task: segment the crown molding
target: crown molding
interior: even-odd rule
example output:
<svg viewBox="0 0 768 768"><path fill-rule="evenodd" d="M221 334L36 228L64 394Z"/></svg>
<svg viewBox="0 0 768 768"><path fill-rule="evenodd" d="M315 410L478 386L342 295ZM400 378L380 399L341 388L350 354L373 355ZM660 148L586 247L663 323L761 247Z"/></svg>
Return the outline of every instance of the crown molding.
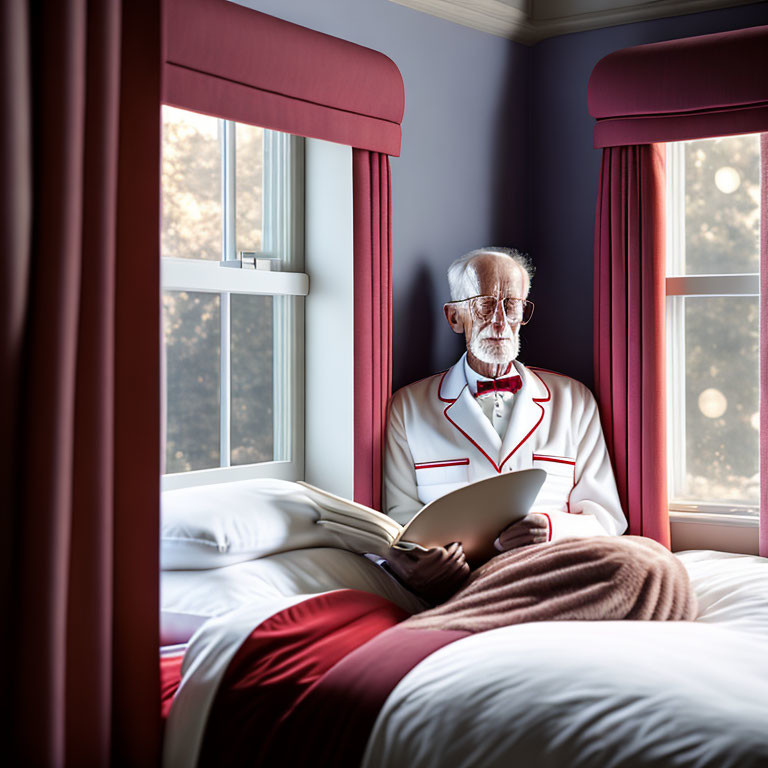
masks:
<svg viewBox="0 0 768 768"><path fill-rule="evenodd" d="M401 5L465 26L494 35L507 38L528 45L533 45L540 39L527 13L500 0L389 0Z"/></svg>
<svg viewBox="0 0 768 768"><path fill-rule="evenodd" d="M494 35L504 37L529 46L549 37L648 20L689 14L739 5L754 4L755 0L649 0L628 4L626 0L576 0L566 3L547 0L389 0L403 6ZM567 7L571 12L561 15L552 15L560 7Z"/></svg>

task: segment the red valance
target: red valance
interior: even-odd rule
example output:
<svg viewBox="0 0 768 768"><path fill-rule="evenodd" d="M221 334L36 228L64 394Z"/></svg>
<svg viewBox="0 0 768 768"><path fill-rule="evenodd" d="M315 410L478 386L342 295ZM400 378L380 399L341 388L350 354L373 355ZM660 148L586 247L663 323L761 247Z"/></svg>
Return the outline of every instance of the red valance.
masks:
<svg viewBox="0 0 768 768"><path fill-rule="evenodd" d="M165 0L163 17L163 103L303 136L318 138L396 156L400 154L401 126L404 107L404 85L399 70L389 58L379 52L266 15L225 0Z"/></svg>
<svg viewBox="0 0 768 768"><path fill-rule="evenodd" d="M627 48L610 54L599 61L591 75L588 87L589 113L598 120L594 130L595 147L615 146L694 139L720 135L768 131L768 25L751 28Z"/></svg>

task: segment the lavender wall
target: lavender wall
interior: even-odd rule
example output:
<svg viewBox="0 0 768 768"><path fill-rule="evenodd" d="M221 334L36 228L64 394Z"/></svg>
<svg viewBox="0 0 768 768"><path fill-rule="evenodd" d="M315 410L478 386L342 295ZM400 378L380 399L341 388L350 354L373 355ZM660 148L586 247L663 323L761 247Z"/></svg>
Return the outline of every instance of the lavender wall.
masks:
<svg viewBox="0 0 768 768"><path fill-rule="evenodd" d="M450 261L465 251L487 244L512 245L529 251L538 269L531 297L536 303L535 321L523 331L521 361L555 369L592 384L592 270L595 204L601 152L592 148L592 120L587 111L586 85L594 64L606 54L628 46L768 23L768 2L563 36L546 40L531 48L434 18L385 0L237 0L247 6L379 50L394 60L404 76L406 95L402 155L393 159L394 388L451 365L462 349L461 339L451 333L442 317L442 303L448 298L444 272Z"/></svg>
<svg viewBox="0 0 768 768"><path fill-rule="evenodd" d="M533 149L531 185L533 189L531 252L538 269L533 298L536 303L535 320L526 330L527 361L566 373L591 385L593 381L592 322L594 220L601 152L592 148L592 120L587 111L587 85L590 73L599 59L611 52L628 46L758 25L768 24L768 2L759 4L567 35L543 41L534 47L532 64L533 86L532 113L535 129L532 133Z"/></svg>
<svg viewBox="0 0 768 768"><path fill-rule="evenodd" d="M242 4L287 20L379 50L394 60L404 77L406 98L401 157L391 161L393 194L394 388L451 365L461 352L460 339L451 332L442 316L442 303L448 299L445 269L454 258L479 245L512 243L528 248L528 144L526 109L529 99L531 49L504 39L459 26L384 0L240 0Z"/></svg>

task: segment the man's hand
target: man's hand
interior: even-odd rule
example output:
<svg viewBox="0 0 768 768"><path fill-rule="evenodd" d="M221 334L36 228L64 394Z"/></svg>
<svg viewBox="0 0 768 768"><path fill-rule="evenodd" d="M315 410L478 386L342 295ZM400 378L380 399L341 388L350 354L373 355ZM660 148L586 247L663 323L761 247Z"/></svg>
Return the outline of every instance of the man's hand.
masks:
<svg viewBox="0 0 768 768"><path fill-rule="evenodd" d="M455 542L445 547L435 547L425 551L391 549L387 557L388 563L397 576L415 592L429 601L435 603L445 600L462 586L468 577L470 571L461 543Z"/></svg>
<svg viewBox="0 0 768 768"><path fill-rule="evenodd" d="M548 541L549 533L549 523L546 515L531 513L510 525L501 532L494 545L499 551L505 551L533 544L544 543Z"/></svg>

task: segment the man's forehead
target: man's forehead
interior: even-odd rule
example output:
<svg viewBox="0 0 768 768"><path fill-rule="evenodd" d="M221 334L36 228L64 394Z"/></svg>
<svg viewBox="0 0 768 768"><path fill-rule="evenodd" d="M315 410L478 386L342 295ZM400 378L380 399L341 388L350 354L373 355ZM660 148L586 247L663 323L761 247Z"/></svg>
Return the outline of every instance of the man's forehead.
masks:
<svg viewBox="0 0 768 768"><path fill-rule="evenodd" d="M525 291L527 283L527 276L523 268L512 258L503 254L485 253L477 256L470 261L467 267L481 292L489 290L497 290L503 287L509 287Z"/></svg>

